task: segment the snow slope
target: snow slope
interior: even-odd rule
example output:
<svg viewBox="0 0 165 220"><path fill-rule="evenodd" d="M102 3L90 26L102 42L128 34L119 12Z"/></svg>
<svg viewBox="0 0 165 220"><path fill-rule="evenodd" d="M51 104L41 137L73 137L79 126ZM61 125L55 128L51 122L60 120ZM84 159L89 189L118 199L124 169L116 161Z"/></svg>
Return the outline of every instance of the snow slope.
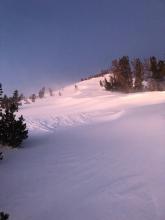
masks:
<svg viewBox="0 0 165 220"><path fill-rule="evenodd" d="M27 120L30 131L30 137L24 144L24 148L17 150L7 151L5 160L1 162L0 167L1 178L0 185L0 208L5 211L10 213L12 220L43 220L47 219L60 220L165 220L165 194L164 190L165 180L164 172L165 168L165 142L164 135L165 115L164 111L165 107L165 92L160 92L128 94L122 94L106 92L98 84L100 78L96 78L78 83L78 90L75 90L74 85L69 86L63 89L62 96L47 97L32 104L23 106L21 110Z"/></svg>
<svg viewBox="0 0 165 220"><path fill-rule="evenodd" d="M111 93L106 91L99 86L99 81L102 77L100 78L96 78L78 83L78 90L75 89L74 85L69 86L65 88L61 91L62 95L61 97L57 96L58 92L56 92L56 96L52 97L47 96L45 99L37 100L37 102L33 104L24 106L22 112L26 119L29 127L32 130L43 130L50 131L57 127L76 126L80 124L84 124L95 123L99 121L105 121L118 118L128 109L141 106L154 104L161 103L165 101L165 92L150 92L146 93L126 94Z"/></svg>

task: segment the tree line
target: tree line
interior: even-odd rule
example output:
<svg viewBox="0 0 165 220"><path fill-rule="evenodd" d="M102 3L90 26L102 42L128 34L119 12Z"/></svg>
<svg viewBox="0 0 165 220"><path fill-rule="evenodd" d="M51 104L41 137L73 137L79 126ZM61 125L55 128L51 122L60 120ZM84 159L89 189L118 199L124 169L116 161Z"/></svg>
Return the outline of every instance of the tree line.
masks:
<svg viewBox="0 0 165 220"><path fill-rule="evenodd" d="M128 92L153 91L161 91L165 90L165 62L164 60L160 60L153 56L146 60L142 62L139 58L134 59L130 61L129 57L127 56L123 56L122 58L116 59L112 61L111 70L110 68L111 73L108 81L106 78L102 81L100 81L100 86L104 87L106 90L111 91ZM148 83L145 87L144 85L144 81Z"/></svg>
<svg viewBox="0 0 165 220"><path fill-rule="evenodd" d="M33 93L33 94L29 96L29 99L32 101L30 102L35 102L37 98L41 99L45 97L46 91L46 87L42 87L38 92L38 94L36 93L37 94ZM53 89L52 88L48 88L48 93L51 97L55 95ZM29 104L28 99L28 98L24 96L23 100L25 100L25 104ZM58 94L60 96L63 94L59 91Z"/></svg>

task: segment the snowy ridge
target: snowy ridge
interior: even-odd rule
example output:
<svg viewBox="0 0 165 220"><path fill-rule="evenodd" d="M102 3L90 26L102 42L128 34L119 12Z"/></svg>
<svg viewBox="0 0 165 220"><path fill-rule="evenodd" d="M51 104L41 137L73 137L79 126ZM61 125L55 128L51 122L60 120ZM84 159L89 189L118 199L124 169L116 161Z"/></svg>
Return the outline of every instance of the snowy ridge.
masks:
<svg viewBox="0 0 165 220"><path fill-rule="evenodd" d="M147 105L156 104L164 102L165 98L165 92L152 92L129 94L121 94L108 92L101 88L99 84L100 78L102 81L103 77L99 77L78 83L75 85L79 88L75 89L74 84L65 88L61 91L62 95L61 97L58 96L56 91L56 95L52 97L47 96L41 100L36 100L36 103L32 103L29 105L23 105L22 112L26 119L28 126L30 130L35 130L52 131L57 128L60 127L74 126L82 124L86 124L95 123L108 120L107 121L116 119L122 115L126 111L131 108Z"/></svg>

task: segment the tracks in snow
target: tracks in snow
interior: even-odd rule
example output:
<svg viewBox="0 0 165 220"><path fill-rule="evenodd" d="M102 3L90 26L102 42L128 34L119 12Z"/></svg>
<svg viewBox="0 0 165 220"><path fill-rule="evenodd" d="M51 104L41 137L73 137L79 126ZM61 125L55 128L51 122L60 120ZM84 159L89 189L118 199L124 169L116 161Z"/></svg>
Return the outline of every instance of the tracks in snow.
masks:
<svg viewBox="0 0 165 220"><path fill-rule="evenodd" d="M52 132L56 129L60 127L74 127L78 125L80 125L92 123L96 123L104 121L108 121L114 120L118 118L122 115L124 111L113 112L111 111L96 111L94 112L83 112L74 114L62 115L51 115L44 117L42 117L42 119L39 117L32 118L28 116L26 117L26 121L27 125L30 130L34 130L43 131Z"/></svg>

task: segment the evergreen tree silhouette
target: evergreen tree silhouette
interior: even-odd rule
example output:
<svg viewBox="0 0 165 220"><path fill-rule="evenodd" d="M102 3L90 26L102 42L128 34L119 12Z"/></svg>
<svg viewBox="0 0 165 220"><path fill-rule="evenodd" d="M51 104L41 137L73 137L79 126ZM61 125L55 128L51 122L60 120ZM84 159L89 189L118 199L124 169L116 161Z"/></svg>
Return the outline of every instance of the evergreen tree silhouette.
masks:
<svg viewBox="0 0 165 220"><path fill-rule="evenodd" d="M4 110L2 107L2 96L3 92L2 90L2 86L0 83L0 144L5 145L7 145L13 147L18 147L22 142L22 141L28 137L28 130L26 129L26 125L24 122L23 116L22 116L17 119L16 117L16 113L18 110L18 103L19 98L18 97L18 93L16 92L12 95L14 96L9 99L10 100L10 104L4 107Z"/></svg>
<svg viewBox="0 0 165 220"><path fill-rule="evenodd" d="M161 60L159 60L157 66L158 76L160 80L163 80L165 76L165 61Z"/></svg>
<svg viewBox="0 0 165 220"><path fill-rule="evenodd" d="M34 101L35 103L36 97L36 96L37 95L33 94L29 97L33 103Z"/></svg>
<svg viewBox="0 0 165 220"><path fill-rule="evenodd" d="M2 139L1 141L2 145L7 145L13 147L18 147L22 142L22 141L28 137L28 130L26 130L26 125L24 122L23 116L21 116L17 119L16 120L15 109L15 104L11 104L10 108L5 109L5 113L2 114Z"/></svg>
<svg viewBox="0 0 165 220"><path fill-rule="evenodd" d="M144 76L144 70L143 65L139 58L135 59L134 62L133 66L134 66L135 81L134 85L135 91L141 91L143 86L142 84Z"/></svg>
<svg viewBox="0 0 165 220"><path fill-rule="evenodd" d="M0 212L0 220L8 220L9 218L9 214L3 213L5 212Z"/></svg>
<svg viewBox="0 0 165 220"><path fill-rule="evenodd" d="M159 79L159 75L157 67L157 61L156 57L152 56L154 57L150 57L150 69L152 73L152 78L157 79Z"/></svg>
<svg viewBox="0 0 165 220"><path fill-rule="evenodd" d="M53 96L53 91L50 87L49 89L49 92L50 96Z"/></svg>
<svg viewBox="0 0 165 220"><path fill-rule="evenodd" d="M39 98L44 98L45 94L45 90L46 90L44 86L39 92Z"/></svg>

